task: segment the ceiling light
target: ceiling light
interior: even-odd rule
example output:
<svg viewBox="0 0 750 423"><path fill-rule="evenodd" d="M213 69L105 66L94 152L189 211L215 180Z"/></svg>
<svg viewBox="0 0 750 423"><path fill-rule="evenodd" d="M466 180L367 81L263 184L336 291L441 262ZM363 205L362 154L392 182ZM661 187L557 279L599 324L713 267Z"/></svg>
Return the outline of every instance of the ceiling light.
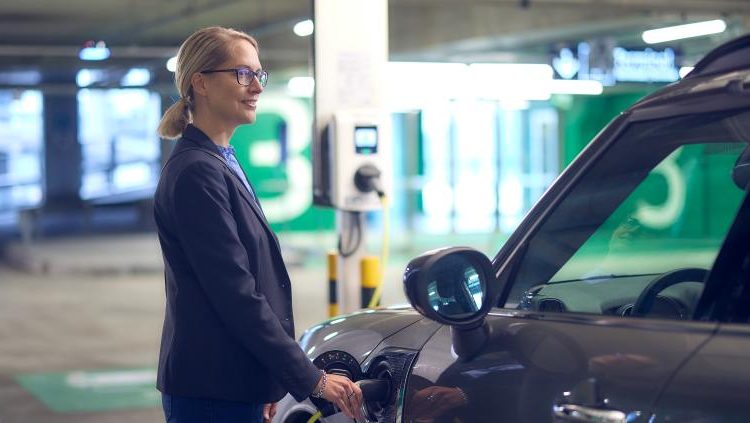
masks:
<svg viewBox="0 0 750 423"><path fill-rule="evenodd" d="M695 67L689 66L684 66L679 69L679 74L680 78L683 78L687 76L694 68Z"/></svg>
<svg viewBox="0 0 750 423"><path fill-rule="evenodd" d="M106 74L104 70L98 69L80 69L76 75L76 82L79 87L87 87L96 83L103 82L106 78Z"/></svg>
<svg viewBox="0 0 750 423"><path fill-rule="evenodd" d="M601 82L596 80L552 80L549 87L551 94L587 95L599 95L603 93L603 86Z"/></svg>
<svg viewBox="0 0 750 423"><path fill-rule="evenodd" d="M388 82L384 87L386 92L385 97L389 105L394 108L403 109L419 108L434 103L464 96L467 89L463 82L468 68L466 64L458 63L410 62L388 62L384 68L385 78ZM455 81L455 83L446 83L446 80ZM436 90L435 87L442 87Z"/></svg>
<svg viewBox="0 0 750 423"><path fill-rule="evenodd" d="M530 103L528 100L518 99L498 99L498 105L502 110L511 111L521 111L526 110L530 107Z"/></svg>
<svg viewBox="0 0 750 423"><path fill-rule="evenodd" d="M167 60L166 65L167 70L171 72L175 72L176 71L177 63L177 56L173 56Z"/></svg>
<svg viewBox="0 0 750 423"><path fill-rule="evenodd" d="M151 79L151 75L149 70L144 68L131 68L122 78L120 84L123 86L144 86L148 84Z"/></svg>
<svg viewBox="0 0 750 423"><path fill-rule="evenodd" d="M313 21L308 19L295 24L293 30L295 34L301 37L305 37L311 35L314 31L314 25Z"/></svg>
<svg viewBox="0 0 750 423"><path fill-rule="evenodd" d="M470 64L466 80L467 88L472 92L474 97L495 100L548 100L550 96L548 83L553 77L553 69L549 64L486 63Z"/></svg>
<svg viewBox="0 0 750 423"><path fill-rule="evenodd" d="M314 78L310 77L292 77L288 82L287 87L287 91L289 95L294 97L309 98L313 97L314 89Z"/></svg>
<svg viewBox="0 0 750 423"><path fill-rule="evenodd" d="M106 44L102 41L87 41L83 46L79 52L79 59L86 61L99 61L108 59L110 56L110 50L106 46Z"/></svg>
<svg viewBox="0 0 750 423"><path fill-rule="evenodd" d="M645 43L652 44L682 39L708 35L720 33L726 30L726 23L720 19L694 23L674 26L644 31L642 37Z"/></svg>

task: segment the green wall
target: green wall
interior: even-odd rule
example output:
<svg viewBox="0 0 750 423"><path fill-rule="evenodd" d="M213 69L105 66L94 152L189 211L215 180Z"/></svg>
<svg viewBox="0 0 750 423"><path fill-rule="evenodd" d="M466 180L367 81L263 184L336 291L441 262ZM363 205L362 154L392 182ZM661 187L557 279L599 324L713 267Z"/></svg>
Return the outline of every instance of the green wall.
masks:
<svg viewBox="0 0 750 423"><path fill-rule="evenodd" d="M555 96L551 101L560 111L562 139L561 154L561 168L566 167L594 137L614 118L640 99L661 87L656 86L636 89L623 93L608 94L597 96Z"/></svg>
<svg viewBox="0 0 750 423"><path fill-rule="evenodd" d="M238 160L247 174L257 193L272 228L277 231L310 231L333 230L335 214L332 209L323 209L312 205L312 186L311 131L312 108L309 100L264 96L263 105L254 125L243 125L236 130L230 142L236 149Z"/></svg>

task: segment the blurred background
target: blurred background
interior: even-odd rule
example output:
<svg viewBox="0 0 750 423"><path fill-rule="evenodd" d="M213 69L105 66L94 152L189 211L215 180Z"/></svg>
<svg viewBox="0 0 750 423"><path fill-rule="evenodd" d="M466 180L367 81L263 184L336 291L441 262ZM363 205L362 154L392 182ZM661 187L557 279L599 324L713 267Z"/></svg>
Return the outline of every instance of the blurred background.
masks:
<svg viewBox="0 0 750 423"><path fill-rule="evenodd" d="M162 164L174 143L159 139L155 131L163 111L179 98L173 84L174 57L181 42L197 28L218 25L245 30L259 40L261 62L271 77L259 104L257 124L239 128L232 140L241 163L255 185L269 220L279 235L294 284L297 333L328 316L326 254L336 247L334 211L313 206L311 149L313 112L312 46L314 34L311 2L295 0L67 0L4 0L0 5L0 422L81 422L160 421L159 397L153 387L164 302L162 263L152 216L152 197ZM738 0L390 0L389 5L389 56L386 99L390 116L394 186L391 194L389 243L392 254L385 272L382 305L403 304L400 277L407 260L423 251L445 245L470 245L492 257L536 200L606 123L644 95L682 78L708 50L750 29L750 1ZM368 249L378 252L382 238L382 212L368 213ZM648 30L693 23L692 32L660 39Z"/></svg>

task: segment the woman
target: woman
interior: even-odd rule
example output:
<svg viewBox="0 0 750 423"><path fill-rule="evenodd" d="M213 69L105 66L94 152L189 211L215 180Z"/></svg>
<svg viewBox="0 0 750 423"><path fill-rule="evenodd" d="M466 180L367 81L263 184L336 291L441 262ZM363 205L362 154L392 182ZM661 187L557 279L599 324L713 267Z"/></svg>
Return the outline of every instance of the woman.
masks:
<svg viewBox="0 0 750 423"><path fill-rule="evenodd" d="M275 412L275 403L288 392L299 401L311 395L322 397L334 403L351 418L358 413L362 398L360 388L345 377L325 374L314 366L294 340L290 281L282 259L278 242L265 219L251 185L237 162L229 140L237 125L254 123L259 97L268 78L259 61L257 41L245 33L221 27L209 27L192 34L180 47L175 78L180 100L166 111L159 126L160 136L170 139L179 139L162 172L155 196L155 217L165 265L167 302L161 345L157 382L167 422L269 422Z"/></svg>

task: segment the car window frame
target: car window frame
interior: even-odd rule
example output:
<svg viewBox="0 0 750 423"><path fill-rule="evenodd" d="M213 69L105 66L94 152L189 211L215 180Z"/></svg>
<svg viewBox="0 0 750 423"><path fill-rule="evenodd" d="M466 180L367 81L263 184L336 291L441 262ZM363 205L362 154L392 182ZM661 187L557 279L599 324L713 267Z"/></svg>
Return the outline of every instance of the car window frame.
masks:
<svg viewBox="0 0 750 423"><path fill-rule="evenodd" d="M530 242L569 194L614 145L621 135L635 124L648 121L669 119L687 115L706 114L725 111L746 110L750 111L750 98L746 95L739 95L731 89L732 85L728 83L720 86L714 85L709 89L683 96L670 102L653 101L651 97L638 103L616 117L606 126L594 138L554 182L528 213L521 223L499 250L492 261L496 282L501 284L502 288L495 307L504 309L516 280L517 273L520 269ZM720 75L710 78L701 78L691 83L699 85L713 79L726 80L726 76ZM736 72L732 75L750 74L750 70L743 72ZM717 265L715 261L709 272Z"/></svg>
<svg viewBox="0 0 750 423"><path fill-rule="evenodd" d="M745 196L733 222L729 230L706 281L704 290L694 313L693 320L744 323L750 323L750 310L742 306L747 304L750 299L750 270L746 264L750 262L750 230L750 185L745 191Z"/></svg>

